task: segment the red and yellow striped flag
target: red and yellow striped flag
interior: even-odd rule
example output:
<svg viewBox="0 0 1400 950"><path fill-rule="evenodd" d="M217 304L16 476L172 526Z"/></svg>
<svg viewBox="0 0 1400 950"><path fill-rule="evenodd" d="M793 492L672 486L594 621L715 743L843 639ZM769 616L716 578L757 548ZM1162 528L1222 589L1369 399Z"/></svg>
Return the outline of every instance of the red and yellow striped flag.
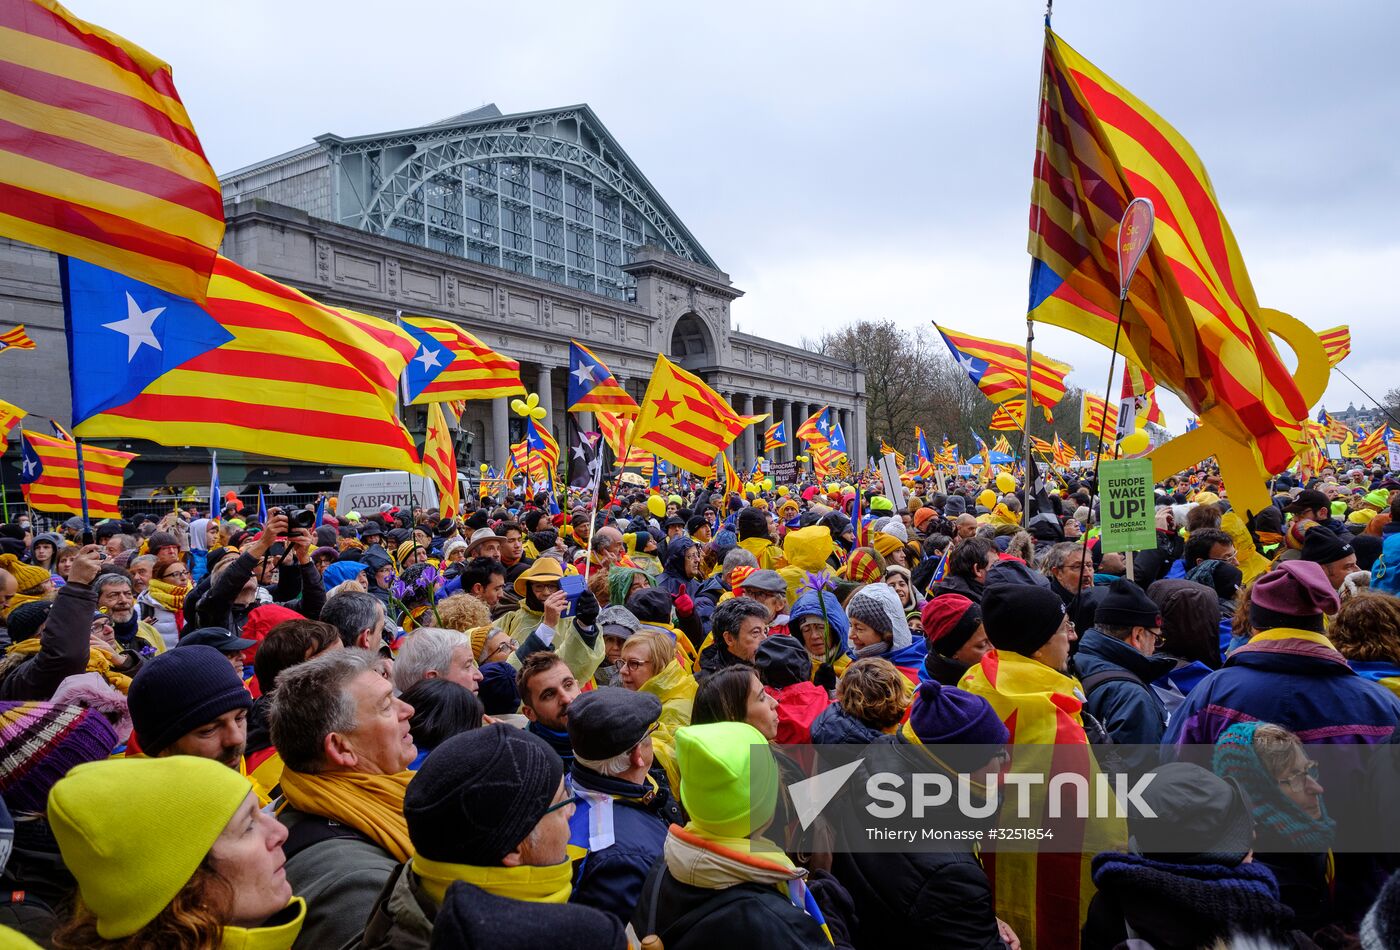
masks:
<svg viewBox="0 0 1400 950"><path fill-rule="evenodd" d="M1055 464L1061 467L1067 466L1073 461L1077 459L1077 454L1071 445L1063 441L1056 432L1052 455L1052 459Z"/></svg>
<svg viewBox="0 0 1400 950"><path fill-rule="evenodd" d="M420 471L419 453L397 414L398 380L418 345L406 331L388 321L320 304L300 292L220 257L203 307L108 270L71 259L60 269L68 312L75 435L82 437L144 438L165 445L198 445L326 464Z"/></svg>
<svg viewBox="0 0 1400 950"><path fill-rule="evenodd" d="M21 490L28 506L40 511L82 513L80 483L85 480L89 514L92 519L121 518L118 503L123 487L125 468L137 454L99 448L89 445L83 445L83 480L79 480L76 443L30 432L22 432Z"/></svg>
<svg viewBox="0 0 1400 950"><path fill-rule="evenodd" d="M225 228L220 187L173 83L170 67L132 42L78 18L53 0L4 0L0 9L0 234L113 269L186 298L203 301Z"/></svg>
<svg viewBox="0 0 1400 950"><path fill-rule="evenodd" d="M1139 265L1124 314L1123 327L1127 354L1198 412L1218 411L1224 439L1250 445L1267 471L1282 471L1297 451L1308 403L1269 337L1265 322L1275 319L1261 311L1238 248L1201 161L1184 138L1144 104L1047 29L1040 128L1033 186L1029 249L1034 259L1030 311L1032 318L1070 329L1111 347L1117 327L1117 231L1126 206L1134 196L1152 200L1157 221L1151 246Z"/></svg>
<svg viewBox="0 0 1400 950"><path fill-rule="evenodd" d="M525 395L526 391L520 377L519 363L493 350L461 326L451 321L417 316L404 316L402 322L427 333L444 345L455 358L410 403L415 404L468 399L486 399Z"/></svg>
<svg viewBox="0 0 1400 950"><path fill-rule="evenodd" d="M1165 425L1165 418L1155 395L1156 383L1150 373L1128 361L1125 366L1125 371L1122 398L1126 399L1129 395L1146 398L1146 410L1139 409L1138 416L1156 425Z"/></svg>
<svg viewBox="0 0 1400 950"><path fill-rule="evenodd" d="M1329 367L1336 367L1351 351L1351 340L1349 328L1346 324L1319 332L1318 336L1322 343L1327 356Z"/></svg>
<svg viewBox="0 0 1400 950"><path fill-rule="evenodd" d="M1027 362L1025 346L978 337L949 330L934 323L936 328L951 352L954 360L992 402L1003 402L1020 398L1023 402L1027 387ZM1065 395L1065 375L1072 370L1072 366L1033 352L1031 363L1031 396L1033 403L1051 410Z"/></svg>
<svg viewBox="0 0 1400 950"><path fill-rule="evenodd" d="M27 335L24 324L20 324L12 329L0 334L0 351L8 349L16 349L31 350L36 348L36 343Z"/></svg>
<svg viewBox="0 0 1400 950"><path fill-rule="evenodd" d="M1054 448L1052 444L1038 437L1032 436L1031 438L1033 451L1045 455L1052 455Z"/></svg>
<svg viewBox="0 0 1400 950"><path fill-rule="evenodd" d="M635 421L632 417L599 410L594 413L595 421L607 444L612 450L619 466L623 468L643 468L644 472L649 472L653 463L653 457L651 453L640 450L631 444L631 434Z"/></svg>
<svg viewBox="0 0 1400 950"><path fill-rule="evenodd" d="M726 498L733 494L742 494L743 488L742 481L726 455L722 452L717 454L714 467L715 481L723 485L723 493Z"/></svg>
<svg viewBox="0 0 1400 950"><path fill-rule="evenodd" d="M1009 401L996 405L989 426L992 431L1019 431L1024 429L1026 402L1022 399Z"/></svg>
<svg viewBox="0 0 1400 950"><path fill-rule="evenodd" d="M456 458L451 435L440 403L431 403L428 408L426 436L422 454L423 471L432 481L438 491L440 516L444 519L457 518L461 505Z"/></svg>
<svg viewBox="0 0 1400 950"><path fill-rule="evenodd" d="M1080 430L1097 438L1102 430L1106 442L1110 442L1116 438L1119 409L1118 404L1106 405L1104 399L1086 391L1082 395L1080 422Z"/></svg>
<svg viewBox="0 0 1400 950"><path fill-rule="evenodd" d="M819 443L824 444L828 441L829 433L829 407L824 406L798 425L795 435L799 439L815 445Z"/></svg>
<svg viewBox="0 0 1400 950"><path fill-rule="evenodd" d="M659 354L633 432L633 442L637 447L674 463L681 468L703 476L711 469L715 455L726 449L745 428L767 417L768 413L752 416L739 415L715 392L697 377Z"/></svg>
<svg viewBox="0 0 1400 950"><path fill-rule="evenodd" d="M20 421L27 416L27 411L0 399L0 452L4 451L4 444L9 434Z"/></svg>

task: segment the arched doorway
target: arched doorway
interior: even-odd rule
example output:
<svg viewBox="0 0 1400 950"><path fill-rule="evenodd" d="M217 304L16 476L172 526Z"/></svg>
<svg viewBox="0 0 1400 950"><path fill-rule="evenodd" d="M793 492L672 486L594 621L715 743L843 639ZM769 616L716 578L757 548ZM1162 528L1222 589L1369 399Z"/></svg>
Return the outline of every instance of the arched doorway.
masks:
<svg viewBox="0 0 1400 950"><path fill-rule="evenodd" d="M669 349L669 356L686 369L699 369L713 365L717 359L716 347L709 327L694 312L688 312L679 318L672 331Z"/></svg>

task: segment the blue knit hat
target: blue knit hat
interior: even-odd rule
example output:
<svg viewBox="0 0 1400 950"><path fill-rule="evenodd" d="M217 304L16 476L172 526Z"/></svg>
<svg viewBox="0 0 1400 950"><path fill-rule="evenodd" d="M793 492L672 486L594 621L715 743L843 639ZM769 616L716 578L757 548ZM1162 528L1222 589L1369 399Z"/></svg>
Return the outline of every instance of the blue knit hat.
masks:
<svg viewBox="0 0 1400 950"><path fill-rule="evenodd" d="M924 745L947 744L997 746L1007 744L1011 734L986 699L958 688L943 686L936 682L922 682L915 696L909 715L909 725Z"/></svg>
<svg viewBox="0 0 1400 950"><path fill-rule="evenodd" d="M144 753L154 756L193 730L232 710L251 708L252 698L224 654L211 646L193 645L168 651L144 662L131 683L128 693L128 706L137 740Z"/></svg>

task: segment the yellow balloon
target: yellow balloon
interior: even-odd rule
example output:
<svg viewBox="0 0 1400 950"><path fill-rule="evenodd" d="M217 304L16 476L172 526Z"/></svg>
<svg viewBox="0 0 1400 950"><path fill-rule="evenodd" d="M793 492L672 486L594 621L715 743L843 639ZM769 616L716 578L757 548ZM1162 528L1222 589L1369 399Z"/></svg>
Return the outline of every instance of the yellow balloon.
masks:
<svg viewBox="0 0 1400 950"><path fill-rule="evenodd" d="M483 463L478 467L482 473L486 473L489 468L488 464Z"/></svg>
<svg viewBox="0 0 1400 950"><path fill-rule="evenodd" d="M510 408L516 413L520 415L525 415L528 410L526 403L522 400L518 398L513 398L510 403Z"/></svg>
<svg viewBox="0 0 1400 950"><path fill-rule="evenodd" d="M996 476L995 483L998 491L1004 494L1008 494L1015 490L1016 485L1015 478L1010 474L1006 472L1001 472Z"/></svg>
<svg viewBox="0 0 1400 950"><path fill-rule="evenodd" d="M787 485L783 485L778 487L777 491L780 496L785 496L789 494L789 489Z"/></svg>
<svg viewBox="0 0 1400 950"><path fill-rule="evenodd" d="M1149 438L1146 431L1139 429L1123 438L1119 444L1122 455L1136 455L1147 449L1149 445Z"/></svg>
<svg viewBox="0 0 1400 950"><path fill-rule="evenodd" d="M533 410L537 406L539 405L539 396L535 393L529 393L526 398L525 403L526 407Z"/></svg>
<svg viewBox="0 0 1400 950"><path fill-rule="evenodd" d="M543 420L547 414L545 408L537 406L529 410L528 415L536 420Z"/></svg>

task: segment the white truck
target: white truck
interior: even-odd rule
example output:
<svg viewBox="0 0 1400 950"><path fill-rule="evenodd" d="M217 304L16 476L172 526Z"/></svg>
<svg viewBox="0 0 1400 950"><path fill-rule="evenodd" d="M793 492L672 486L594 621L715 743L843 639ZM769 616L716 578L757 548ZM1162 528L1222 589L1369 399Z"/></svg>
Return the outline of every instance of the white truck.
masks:
<svg viewBox="0 0 1400 950"><path fill-rule="evenodd" d="M397 470L353 473L343 476L340 486L337 511L343 515L355 510L362 515L377 513L384 504L403 509L418 507L426 510L440 507L438 494L432 481L428 477ZM470 487L464 475L458 473L459 494L463 498L470 497Z"/></svg>

